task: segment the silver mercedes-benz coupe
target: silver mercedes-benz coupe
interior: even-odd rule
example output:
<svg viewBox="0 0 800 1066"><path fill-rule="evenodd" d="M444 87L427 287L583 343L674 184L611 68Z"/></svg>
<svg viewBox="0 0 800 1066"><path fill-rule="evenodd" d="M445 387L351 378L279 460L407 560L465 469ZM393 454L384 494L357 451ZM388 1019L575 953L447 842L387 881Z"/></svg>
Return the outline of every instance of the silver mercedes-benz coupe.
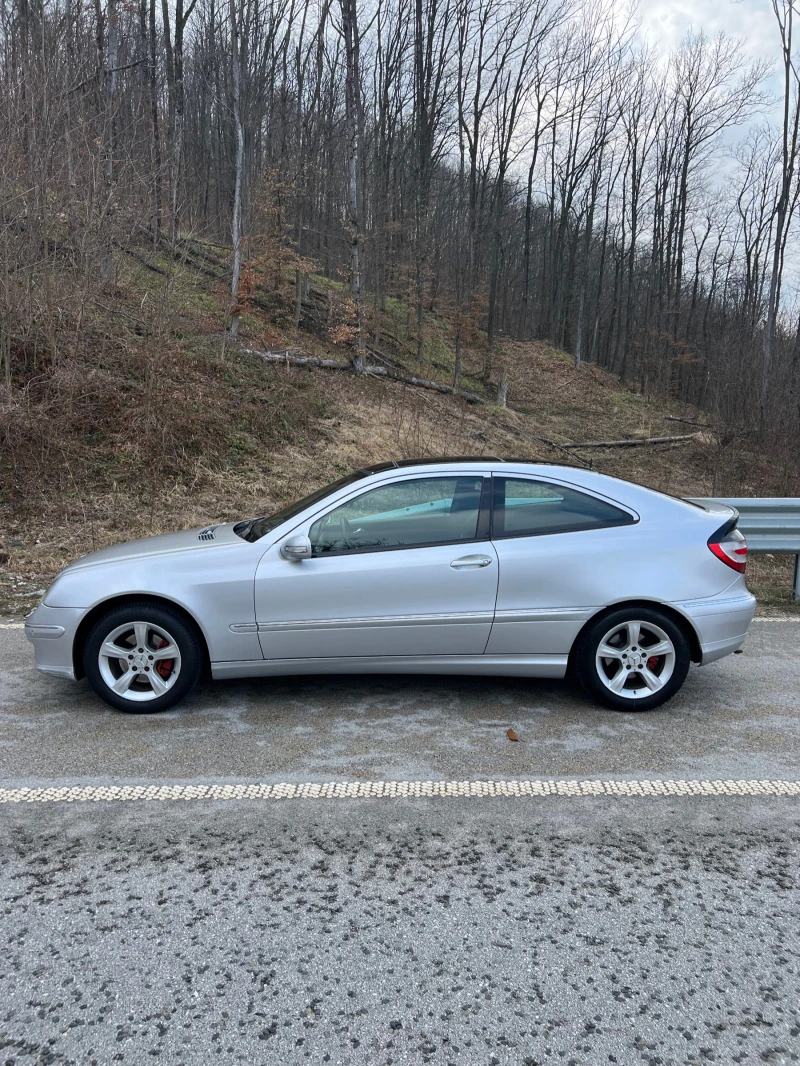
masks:
<svg viewBox="0 0 800 1066"><path fill-rule="evenodd" d="M25 623L39 670L71 679L86 677L96 692L116 709L134 712L161 712L189 694L206 668L216 678L322 673L398 673L487 674L561 678L570 670L589 694L618 710L648 710L671 698L684 682L691 662L705 665L740 648L756 605L744 582L747 547L733 508L701 506L587 470L497 459L463 458L386 463L359 470L270 516L150 538L91 553L64 569Z"/></svg>

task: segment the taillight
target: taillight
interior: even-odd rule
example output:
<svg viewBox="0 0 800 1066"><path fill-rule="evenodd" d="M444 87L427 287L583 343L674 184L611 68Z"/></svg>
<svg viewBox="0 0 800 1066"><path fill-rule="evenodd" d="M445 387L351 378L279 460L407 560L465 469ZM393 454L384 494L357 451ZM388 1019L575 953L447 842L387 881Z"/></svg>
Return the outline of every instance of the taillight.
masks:
<svg viewBox="0 0 800 1066"><path fill-rule="evenodd" d="M745 573L747 558L747 544L745 536L736 528L723 528L709 538L708 546L712 553L724 563L739 573Z"/></svg>

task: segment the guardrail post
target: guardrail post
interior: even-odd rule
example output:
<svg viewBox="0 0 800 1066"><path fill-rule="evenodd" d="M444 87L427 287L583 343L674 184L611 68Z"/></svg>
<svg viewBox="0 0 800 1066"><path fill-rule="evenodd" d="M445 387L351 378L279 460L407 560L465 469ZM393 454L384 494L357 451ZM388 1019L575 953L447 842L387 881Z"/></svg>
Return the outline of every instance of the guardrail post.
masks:
<svg viewBox="0 0 800 1066"><path fill-rule="evenodd" d="M794 571L793 588L793 601L800 601L800 554L795 555Z"/></svg>

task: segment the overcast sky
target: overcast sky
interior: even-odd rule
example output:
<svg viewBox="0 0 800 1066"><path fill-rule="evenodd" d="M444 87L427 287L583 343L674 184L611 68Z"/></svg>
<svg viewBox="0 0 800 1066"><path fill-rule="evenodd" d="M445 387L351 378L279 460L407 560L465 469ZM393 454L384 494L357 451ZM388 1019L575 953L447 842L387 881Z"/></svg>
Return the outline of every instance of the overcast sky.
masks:
<svg viewBox="0 0 800 1066"><path fill-rule="evenodd" d="M689 29L702 30L713 36L721 30L742 38L749 56L753 58L768 58L772 60L778 58L779 40L775 18L770 0L638 0L643 33L648 40L666 52L679 43Z"/></svg>
<svg viewBox="0 0 800 1066"><path fill-rule="evenodd" d="M772 67L772 73L763 86L772 98L758 117L752 119L755 124L766 117L773 123L780 122L783 85L779 71L780 57L780 38L771 0L637 0L616 0L621 5L636 4L643 37L665 55L680 43L688 31L703 31L711 37L722 31L742 40L745 58L752 60L766 60ZM740 134L736 130L729 139L735 142Z"/></svg>
<svg viewBox="0 0 800 1066"><path fill-rule="evenodd" d="M678 44L689 30L703 30L709 35L715 35L721 30L742 39L745 53L749 59L768 60L774 67L774 74L767 80L766 87L774 96L772 105L767 107L764 115L777 125L781 119L781 103L783 87L778 68L780 61L780 39L771 0L637 0L642 35L665 55ZM789 245L784 282L785 299L788 304L790 289L800 290L800 255L795 243L795 251ZM741 130L732 132L731 141L735 140L742 134ZM617 0L622 6L627 0ZM724 162L720 170L724 174Z"/></svg>

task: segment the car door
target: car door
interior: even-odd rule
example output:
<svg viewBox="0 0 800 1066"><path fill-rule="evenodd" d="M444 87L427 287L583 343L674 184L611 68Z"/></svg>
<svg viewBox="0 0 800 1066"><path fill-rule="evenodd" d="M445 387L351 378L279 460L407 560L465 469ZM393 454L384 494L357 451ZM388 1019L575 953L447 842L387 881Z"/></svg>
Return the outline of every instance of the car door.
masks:
<svg viewBox="0 0 800 1066"><path fill-rule="evenodd" d="M487 654L567 655L584 622L600 607L614 600L614 575L635 549L637 515L603 497L548 479L520 475L494 476L493 481L492 539L499 559L499 582L495 620L486 650Z"/></svg>
<svg viewBox="0 0 800 1066"><path fill-rule="evenodd" d="M489 537L490 480L478 473L405 476L350 495L329 510L293 528L266 552L257 569L255 592L257 621L263 654L268 659L387 656L474 655L483 653L490 633L498 582L497 555ZM289 561L281 556L281 543L300 534L309 536L313 553L300 561Z"/></svg>

